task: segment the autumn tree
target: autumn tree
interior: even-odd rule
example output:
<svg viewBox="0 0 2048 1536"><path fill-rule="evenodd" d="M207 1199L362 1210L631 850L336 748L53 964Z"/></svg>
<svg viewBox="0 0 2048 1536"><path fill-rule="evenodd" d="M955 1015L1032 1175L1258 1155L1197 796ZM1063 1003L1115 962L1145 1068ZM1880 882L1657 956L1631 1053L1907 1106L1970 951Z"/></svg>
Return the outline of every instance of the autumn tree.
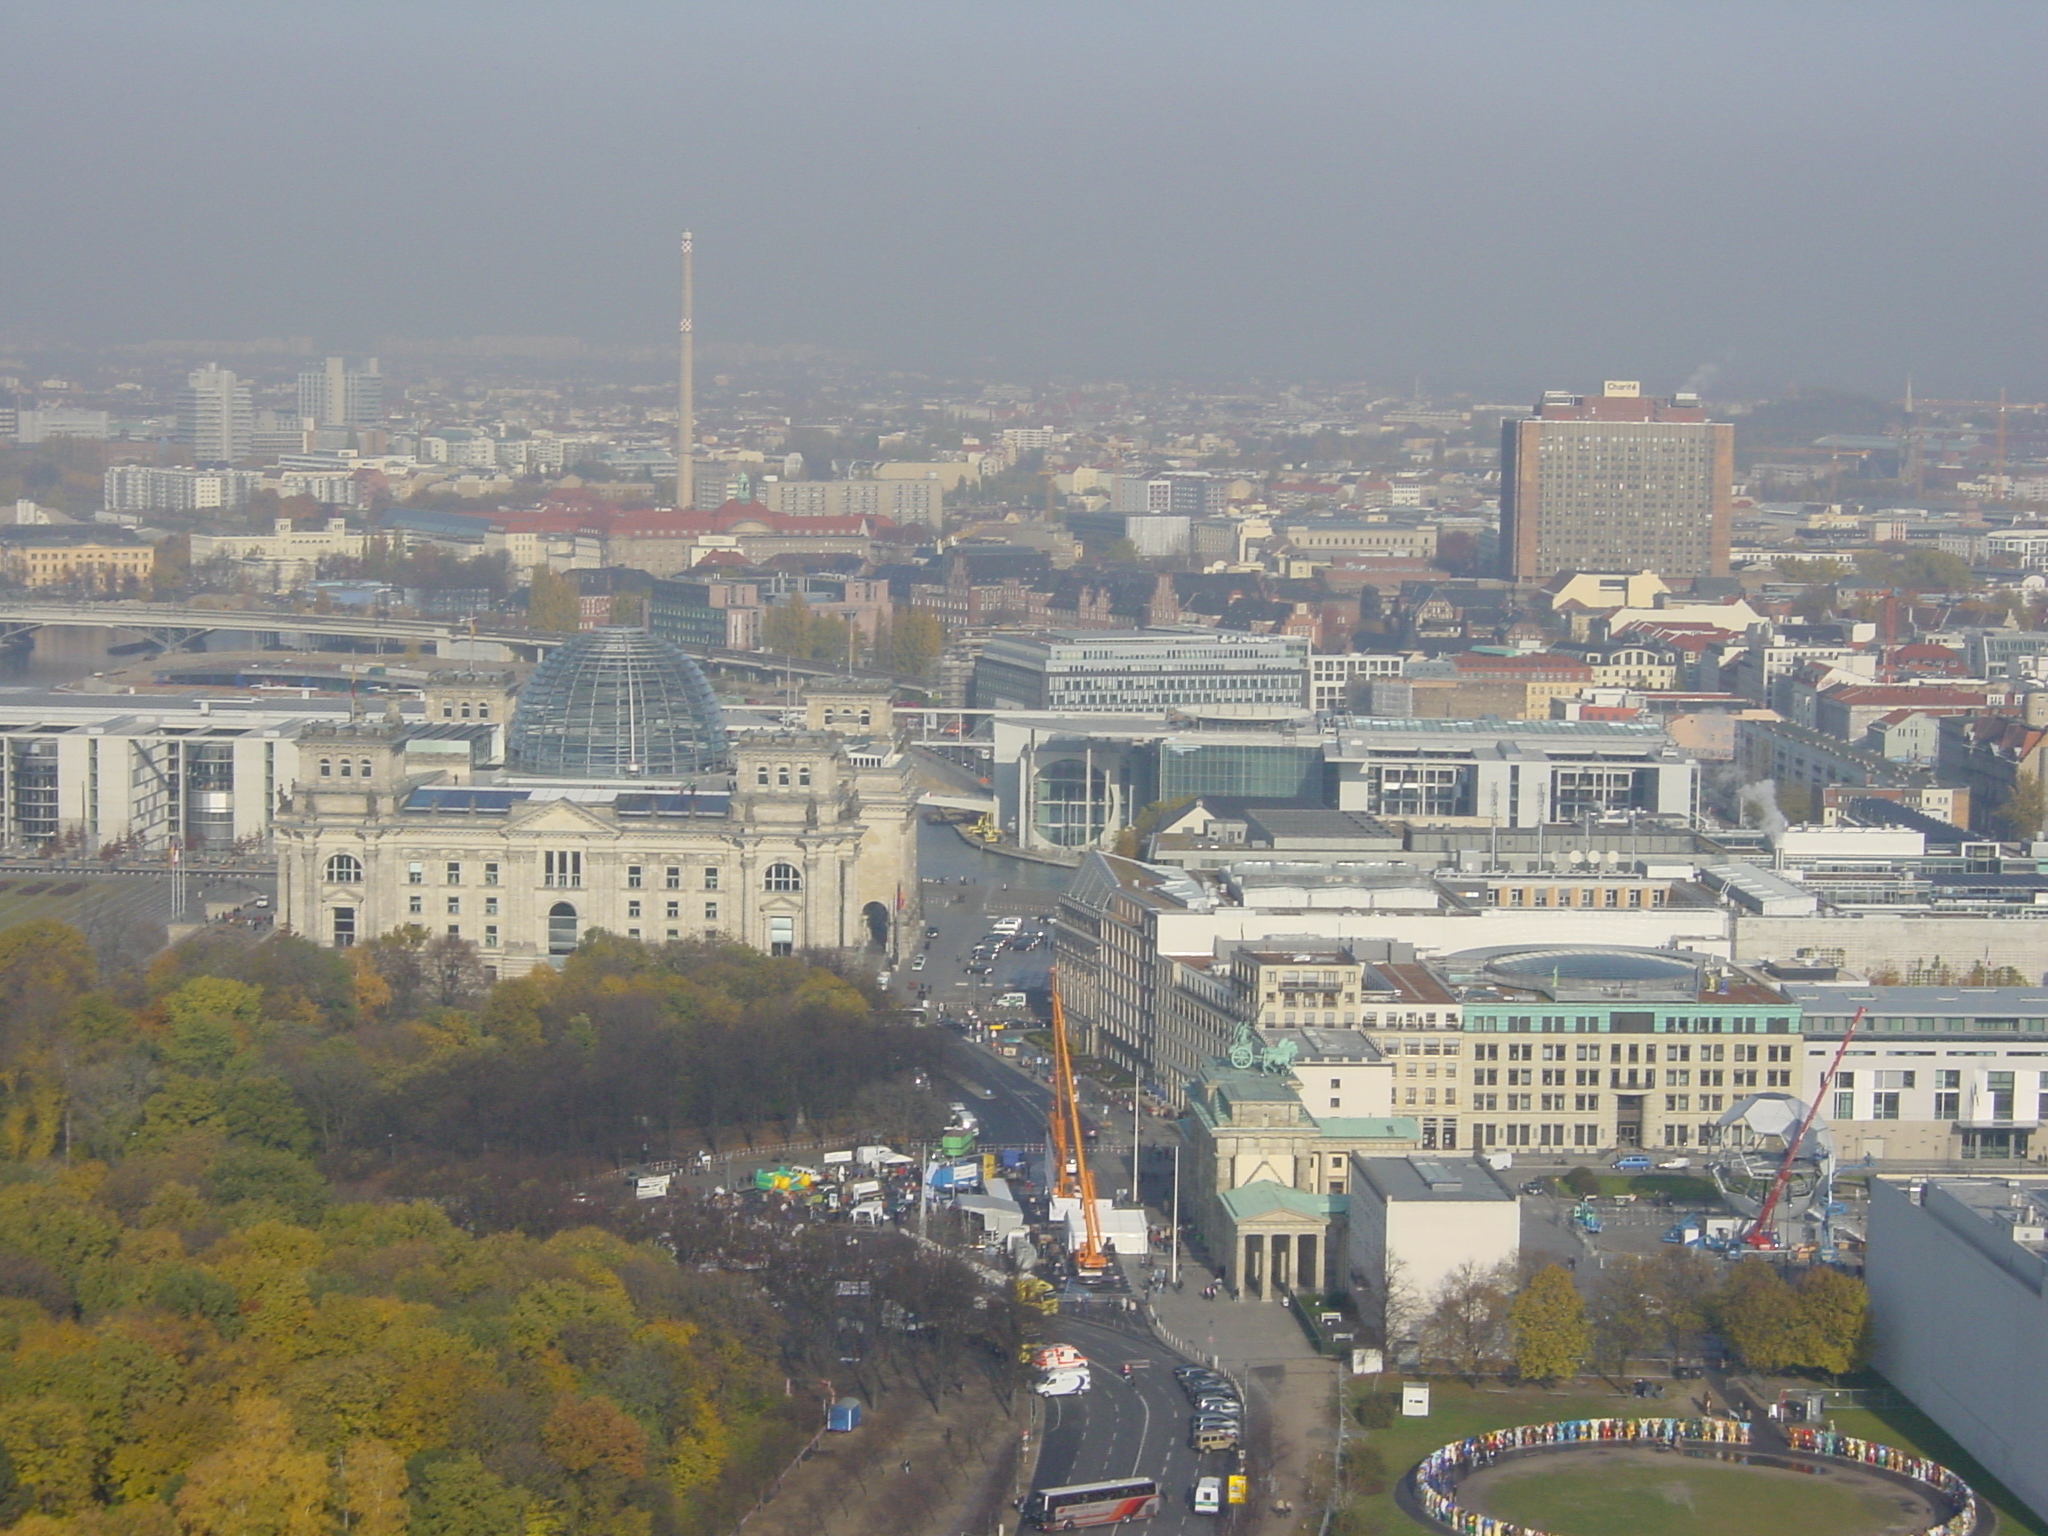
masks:
<svg viewBox="0 0 2048 1536"><path fill-rule="evenodd" d="M1660 1344L1674 1353L1695 1352L1712 1320L1712 1310L1720 1277L1714 1263L1696 1249L1676 1246L1661 1249L1649 1257L1643 1267L1646 1304L1660 1326Z"/></svg>
<svg viewBox="0 0 2048 1536"><path fill-rule="evenodd" d="M775 654L803 658L811 656L812 634L812 614L808 604L800 593L791 593L781 601L768 607L761 617L760 633L762 649Z"/></svg>
<svg viewBox="0 0 2048 1536"><path fill-rule="evenodd" d="M2034 772L2016 771L2011 789L1994 815L1999 828L2007 837L2018 841L2028 841L2038 838L2048 817L2048 782L2038 766Z"/></svg>
<svg viewBox="0 0 2048 1536"><path fill-rule="evenodd" d="M1553 1263L1539 1270L1510 1302L1507 1315L1512 1354L1518 1374L1527 1381L1551 1381L1576 1374L1588 1354L1589 1338L1584 1304L1568 1273Z"/></svg>
<svg viewBox="0 0 2048 1536"><path fill-rule="evenodd" d="M370 1436L359 1436L348 1443L340 1458L341 1505L346 1514L349 1536L406 1536L408 1513L405 1497L408 1483L403 1460L386 1442Z"/></svg>
<svg viewBox="0 0 2048 1536"><path fill-rule="evenodd" d="M324 1536L328 1529L328 1475L324 1456L299 1444L287 1410L279 1400L261 1395L246 1397L235 1405L233 1434L222 1448L196 1461L174 1501L186 1536Z"/></svg>
<svg viewBox="0 0 2048 1536"><path fill-rule="evenodd" d="M1653 1285L1647 1260L1635 1255L1612 1255L1603 1268L1588 1308L1589 1336L1588 1360L1612 1379L1626 1374L1630 1360L1649 1351L1662 1337L1664 1329L1654 1310Z"/></svg>
<svg viewBox="0 0 2048 1536"><path fill-rule="evenodd" d="M890 630L890 650L886 666L897 675L907 677L926 677L931 675L944 649L945 633L939 617L928 609L901 606L896 611Z"/></svg>
<svg viewBox="0 0 2048 1536"><path fill-rule="evenodd" d="M46 1515L68 1515L86 1507L92 1496L93 1455L84 1414L76 1404L55 1396L0 1400L0 1447L11 1467L20 1503Z"/></svg>
<svg viewBox="0 0 2048 1536"><path fill-rule="evenodd" d="M1775 1266L1761 1259L1747 1259L1735 1265L1715 1302L1718 1330L1751 1369L1769 1372L1805 1367L1813 1353L1809 1320L1796 1295Z"/></svg>
<svg viewBox="0 0 2048 1536"><path fill-rule="evenodd" d="M1473 1382L1501 1357L1504 1348L1508 1306L1512 1288L1512 1275L1504 1268L1489 1268L1466 1262L1445 1277L1431 1299L1430 1309L1421 1321L1421 1345L1425 1357L1444 1361Z"/></svg>
<svg viewBox="0 0 2048 1536"><path fill-rule="evenodd" d="M1832 1375L1843 1375L1859 1367L1868 1356L1869 1338L1868 1294L1862 1281L1831 1268L1817 1267L1806 1270L1794 1286L1796 1297L1807 1322L1809 1350L1807 1366Z"/></svg>
<svg viewBox="0 0 2048 1536"><path fill-rule="evenodd" d="M574 580L566 574L553 572L544 566L535 566L528 589L527 618L529 628L539 631L561 633L574 633L581 628L581 598Z"/></svg>
<svg viewBox="0 0 2048 1536"><path fill-rule="evenodd" d="M409 1526L410 1536L517 1536L526 1529L526 1499L483 1465L474 1453L462 1453L433 1461L422 1471L416 1491Z"/></svg>

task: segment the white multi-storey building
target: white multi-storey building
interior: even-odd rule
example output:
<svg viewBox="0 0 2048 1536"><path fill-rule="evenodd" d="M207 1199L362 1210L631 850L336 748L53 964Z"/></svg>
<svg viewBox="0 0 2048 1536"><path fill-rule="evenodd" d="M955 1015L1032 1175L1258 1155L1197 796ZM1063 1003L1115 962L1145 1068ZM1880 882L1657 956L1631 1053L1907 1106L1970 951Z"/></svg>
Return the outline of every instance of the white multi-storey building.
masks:
<svg viewBox="0 0 2048 1536"><path fill-rule="evenodd" d="M268 534L194 533L189 541L194 565L221 558L255 569L262 584L277 590L287 590L315 577L321 559L332 556L360 557L367 547L368 534L351 530L345 518L333 517L318 526L298 526L289 518L276 518Z"/></svg>
<svg viewBox="0 0 2048 1536"><path fill-rule="evenodd" d="M105 472L103 493L104 505L109 511L188 511L218 509L229 510L245 506L262 477L254 470L167 468L139 465L115 465Z"/></svg>
<svg viewBox="0 0 2048 1536"><path fill-rule="evenodd" d="M991 636L976 664L973 685L976 707L1074 713L1162 714L1170 710L1242 705L1296 710L1303 704L1309 643L1301 637L1161 629L1125 632L1077 630Z"/></svg>
<svg viewBox="0 0 2048 1536"><path fill-rule="evenodd" d="M1817 1084L1859 1008L1865 1011L1823 1108L1833 1129L1839 1157L1886 1160L1968 1160L2028 1158L2047 1150L2034 1144L2048 1118L2048 988L1871 986L1793 984L1783 990L1801 1005L1805 1018L1806 1078Z"/></svg>
<svg viewBox="0 0 2048 1536"><path fill-rule="evenodd" d="M211 366L193 371L177 396L178 438L201 465L236 462L250 454L255 418L250 386L231 371Z"/></svg>
<svg viewBox="0 0 2048 1536"><path fill-rule="evenodd" d="M0 842L16 848L42 846L62 836L77 837L89 850L121 841L138 850L166 849L175 838L185 846L217 847L268 835L274 810L297 770L297 735L307 722L306 715L256 709L219 711L190 699L151 699L147 712L82 704L0 707Z"/></svg>
<svg viewBox="0 0 2048 1536"><path fill-rule="evenodd" d="M15 416L14 430L15 440L24 445L40 443L50 438L69 437L107 441L112 435L112 417L107 411L65 407L21 409Z"/></svg>
<svg viewBox="0 0 2048 1536"><path fill-rule="evenodd" d="M383 384L375 358L367 359L361 371L348 369L345 357L329 356L321 368L303 371L298 378L298 415L320 427L363 427L379 425L383 419Z"/></svg>
<svg viewBox="0 0 2048 1536"><path fill-rule="evenodd" d="M790 516L831 518L857 516L883 517L904 525L942 526L945 506L943 485L938 479L918 480L877 479L824 481L761 480L753 487L754 497L771 511Z"/></svg>
<svg viewBox="0 0 2048 1536"><path fill-rule="evenodd" d="M1658 726L1636 723L1451 719L1426 721L1362 716L1341 722L1325 753L1335 776L1337 807L1384 819L1438 822L1474 821L1513 828L1643 814L1689 819L1696 809L1699 763L1676 747Z"/></svg>

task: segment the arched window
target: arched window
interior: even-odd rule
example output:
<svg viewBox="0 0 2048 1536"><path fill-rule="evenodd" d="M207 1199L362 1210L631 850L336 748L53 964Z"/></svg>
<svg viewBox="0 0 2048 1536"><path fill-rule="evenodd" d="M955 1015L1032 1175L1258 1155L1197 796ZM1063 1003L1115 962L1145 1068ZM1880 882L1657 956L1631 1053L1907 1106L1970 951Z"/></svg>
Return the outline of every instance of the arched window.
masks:
<svg viewBox="0 0 2048 1536"><path fill-rule="evenodd" d="M462 704L461 711L461 717L467 719L472 717L472 704L466 701Z"/></svg>
<svg viewBox="0 0 2048 1536"><path fill-rule="evenodd" d="M548 911L548 952L552 957L570 954L576 949L578 940L578 915L574 906L566 902L557 902Z"/></svg>
<svg viewBox="0 0 2048 1536"><path fill-rule="evenodd" d="M333 777L333 766L332 759L323 757L319 760L318 771L320 777Z"/></svg>
<svg viewBox="0 0 2048 1536"><path fill-rule="evenodd" d="M757 785L763 787L769 786L770 781L770 772L768 766L764 763L757 766Z"/></svg>
<svg viewBox="0 0 2048 1536"><path fill-rule="evenodd" d="M372 775L372 764L370 759L364 759L359 762L358 777L367 778Z"/></svg>
<svg viewBox="0 0 2048 1536"><path fill-rule="evenodd" d="M339 776L344 777L352 777L352 765L351 760L344 758L340 760L339 769Z"/></svg>
<svg viewBox="0 0 2048 1536"><path fill-rule="evenodd" d="M859 709L858 722L861 726L867 726L871 724L872 716L872 711L868 708Z"/></svg>
<svg viewBox="0 0 2048 1536"><path fill-rule="evenodd" d="M794 865L784 862L779 862L769 866L765 872L764 889L770 892L796 892L802 890L802 875Z"/></svg>
<svg viewBox="0 0 2048 1536"><path fill-rule="evenodd" d="M789 787L791 780L790 767L787 763L777 767L777 781L778 787Z"/></svg>
<svg viewBox="0 0 2048 1536"><path fill-rule="evenodd" d="M490 719L490 705L486 702L479 702L477 706L477 718L481 720Z"/></svg>
<svg viewBox="0 0 2048 1536"><path fill-rule="evenodd" d="M798 765L798 783L800 787L809 787L812 782L812 772L811 767L808 763Z"/></svg>
<svg viewBox="0 0 2048 1536"><path fill-rule="evenodd" d="M363 879L363 868L359 860L353 855L345 853L336 853L327 860L325 868L326 883L361 883Z"/></svg>

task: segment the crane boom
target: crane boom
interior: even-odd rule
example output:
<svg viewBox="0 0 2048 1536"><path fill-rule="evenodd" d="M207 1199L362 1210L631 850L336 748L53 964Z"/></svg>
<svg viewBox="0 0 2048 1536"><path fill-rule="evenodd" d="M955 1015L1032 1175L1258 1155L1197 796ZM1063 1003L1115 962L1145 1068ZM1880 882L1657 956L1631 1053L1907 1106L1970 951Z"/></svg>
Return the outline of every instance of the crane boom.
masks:
<svg viewBox="0 0 2048 1536"><path fill-rule="evenodd" d="M1819 1083L1812 1101L1787 1146L1776 1175L1753 1223L1743 1239L1743 1246L1762 1250L1775 1246L1775 1234L1771 1226L1772 1218L1788 1184L1798 1151L1819 1112L1820 1106L1867 1010L1859 1007L1852 1018L1835 1055Z"/></svg>
<svg viewBox="0 0 2048 1536"><path fill-rule="evenodd" d="M1053 1047L1053 1076L1050 1127L1056 1160L1055 1193L1078 1200L1083 1217L1084 1241L1073 1257L1079 1269L1097 1272L1106 1266L1093 1172L1089 1166L1057 975L1053 975L1050 990L1051 1031ZM1070 1153L1074 1171L1070 1176L1067 1171Z"/></svg>

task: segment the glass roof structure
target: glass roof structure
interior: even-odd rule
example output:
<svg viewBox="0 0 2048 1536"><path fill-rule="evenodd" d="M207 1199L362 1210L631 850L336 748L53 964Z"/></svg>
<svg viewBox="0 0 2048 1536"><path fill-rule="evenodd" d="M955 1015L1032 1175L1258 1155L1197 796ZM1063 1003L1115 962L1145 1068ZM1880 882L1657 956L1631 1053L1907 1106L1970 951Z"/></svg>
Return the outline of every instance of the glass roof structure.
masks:
<svg viewBox="0 0 2048 1536"><path fill-rule="evenodd" d="M522 688L508 733L508 766L515 772L556 777L607 779L677 778L728 762L727 729L716 695L693 660L676 645L634 628L600 628L578 634L549 654Z"/></svg>

